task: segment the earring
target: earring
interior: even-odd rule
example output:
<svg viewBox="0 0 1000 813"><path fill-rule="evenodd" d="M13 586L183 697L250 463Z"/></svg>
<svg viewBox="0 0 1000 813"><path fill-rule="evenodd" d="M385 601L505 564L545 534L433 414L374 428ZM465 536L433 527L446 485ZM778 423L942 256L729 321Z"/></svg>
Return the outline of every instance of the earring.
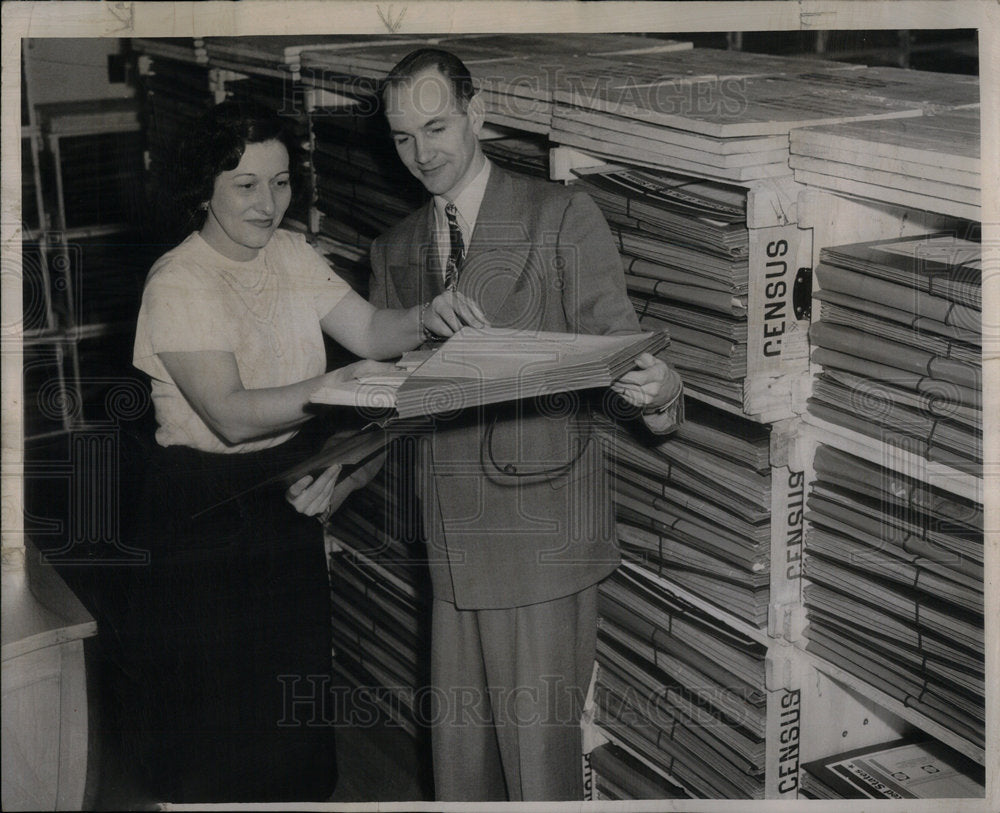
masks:
<svg viewBox="0 0 1000 813"><path fill-rule="evenodd" d="M207 201L203 201L203 202L199 204L198 209L201 211L207 211L209 205Z"/></svg>

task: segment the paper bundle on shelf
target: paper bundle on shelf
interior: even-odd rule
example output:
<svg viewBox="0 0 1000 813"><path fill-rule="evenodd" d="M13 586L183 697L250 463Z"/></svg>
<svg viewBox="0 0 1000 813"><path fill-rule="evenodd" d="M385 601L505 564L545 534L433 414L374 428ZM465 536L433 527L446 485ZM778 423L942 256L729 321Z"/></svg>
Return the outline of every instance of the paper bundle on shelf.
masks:
<svg viewBox="0 0 1000 813"><path fill-rule="evenodd" d="M593 800L625 800L650 799L689 798L682 789L663 777L625 750L609 742L591 751L590 760L594 778L595 795Z"/></svg>
<svg viewBox="0 0 1000 813"><path fill-rule="evenodd" d="M945 233L823 249L816 276L820 289L815 296L822 303L820 317L810 328L814 362L823 368L814 382L809 414L880 441L911 450L923 457L974 477L979 476L982 468L981 339L980 320L981 252L978 244Z"/></svg>
<svg viewBox="0 0 1000 813"><path fill-rule="evenodd" d="M259 36L205 37L204 48L208 61L214 66L237 71L245 71L280 79L297 79L301 68L302 51L358 47L357 38L333 35L287 35L283 36Z"/></svg>
<svg viewBox="0 0 1000 813"><path fill-rule="evenodd" d="M521 131L548 134L552 126L554 90L569 76L614 72L620 65L634 60L657 59L670 52L691 50L692 43L650 37L604 34L566 34L556 37L545 35L491 35L441 39L441 47L452 49L464 60L466 47L497 47L504 58L481 59L476 52L470 53L475 81L484 101L489 122Z"/></svg>
<svg viewBox="0 0 1000 813"><path fill-rule="evenodd" d="M816 478L808 500L805 573L811 582L805 589L808 650L870 683L982 748L984 743L983 520L982 506L841 451L821 444L815 455Z"/></svg>
<svg viewBox="0 0 1000 813"><path fill-rule="evenodd" d="M916 118L888 121L847 123L796 130L790 134L790 164L799 182L860 197L975 220L980 218L981 188L980 153L980 115L978 107L965 107ZM978 85L949 82L940 86L946 93L954 91L958 101L963 99L961 88L974 88L978 102Z"/></svg>
<svg viewBox="0 0 1000 813"><path fill-rule="evenodd" d="M747 304L749 281L749 234L746 224L746 190L671 173L612 167L605 171L581 172L579 182L600 206L620 247L629 294L644 329L665 329L671 334L671 346L664 355L681 373L689 390L701 391L728 402L737 410L743 407L743 382L747 375Z"/></svg>
<svg viewBox="0 0 1000 813"><path fill-rule="evenodd" d="M509 56L528 56L542 52L552 56L600 56L611 57L632 56L638 54L664 54L670 52L692 50L693 43L661 37L657 35L612 34L607 33L591 34L560 33L557 37L550 34L466 34L445 36L436 40L438 46L461 55L466 47L481 48L499 48Z"/></svg>
<svg viewBox="0 0 1000 813"><path fill-rule="evenodd" d="M765 428L688 399L684 424L672 438L653 446L630 431L609 422L600 424L600 432L607 446L616 509L618 537L625 558L685 590L689 590L754 628L766 623L769 591L771 473L767 463L768 433Z"/></svg>
<svg viewBox="0 0 1000 813"><path fill-rule="evenodd" d="M426 197L424 190L403 166L393 148L382 117L363 103L345 99L340 105L313 106L310 115L313 139L312 163L315 181L315 204L322 217L318 225L318 232L334 241L366 249L372 239L422 204Z"/></svg>
<svg viewBox="0 0 1000 813"><path fill-rule="evenodd" d="M818 86L831 93L835 92L863 99L906 106L918 105L926 114L935 115L953 110L978 108L980 101L980 85L978 76L888 67L866 67L854 66L851 71L838 73L830 71L814 77L811 73L805 75L816 80Z"/></svg>
<svg viewBox="0 0 1000 813"><path fill-rule="evenodd" d="M612 71L624 60L650 59L674 51L689 51L691 44L671 40L625 35L474 35L429 36L428 37L362 44L352 49L347 48L307 51L302 55L303 77L320 78L328 89L349 90L359 78L372 82L382 79L395 64L412 50L421 47L440 47L455 53L472 69L475 83L482 95L489 123L514 128L523 132L548 133L551 126L553 88L568 66L603 73Z"/></svg>
<svg viewBox="0 0 1000 813"><path fill-rule="evenodd" d="M549 179L549 154L548 141L543 137L518 134L482 141L483 152L494 162L513 172L545 179Z"/></svg>
<svg viewBox="0 0 1000 813"><path fill-rule="evenodd" d="M762 798L763 786L766 693L764 689L764 647L668 593L658 581L634 569L624 567L601 585L599 596L598 675L595 688L596 720L611 738L694 795L707 798Z"/></svg>
<svg viewBox="0 0 1000 813"><path fill-rule="evenodd" d="M667 168L718 179L743 182L788 176L788 133L796 127L848 121L919 116L925 108L924 98L909 80L862 67L819 60L773 57L697 48L693 52L630 58L610 70L589 72L570 69L554 89L552 140L613 160L624 160L648 167Z"/></svg>

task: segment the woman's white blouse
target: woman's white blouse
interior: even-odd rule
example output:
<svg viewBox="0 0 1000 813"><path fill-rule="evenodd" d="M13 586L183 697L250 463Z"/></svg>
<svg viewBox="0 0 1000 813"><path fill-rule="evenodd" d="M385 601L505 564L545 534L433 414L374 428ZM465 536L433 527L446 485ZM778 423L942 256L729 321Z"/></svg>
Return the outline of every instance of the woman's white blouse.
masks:
<svg viewBox="0 0 1000 813"><path fill-rule="evenodd" d="M184 445L205 451L229 453L254 451L278 445L294 435L294 431L245 443L228 445L201 420L171 378L157 354L162 352L225 351L234 354L245 389L285 386L324 373L327 359L320 322L350 289L300 235L279 229L253 260L242 262L223 257L195 232L156 262L147 277L138 318L133 363L152 377L152 394L158 425L156 440L161 446Z"/></svg>

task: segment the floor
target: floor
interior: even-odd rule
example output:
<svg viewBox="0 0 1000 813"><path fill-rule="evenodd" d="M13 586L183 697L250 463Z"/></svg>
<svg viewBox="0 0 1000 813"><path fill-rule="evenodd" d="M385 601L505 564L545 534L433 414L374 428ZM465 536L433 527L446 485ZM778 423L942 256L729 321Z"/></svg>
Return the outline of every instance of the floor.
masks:
<svg viewBox="0 0 1000 813"><path fill-rule="evenodd" d="M373 725L336 729L339 779L335 794L327 801L335 803L387 801L428 801L433 799L426 752L405 730L379 719ZM91 725L93 730L91 763L84 809L106 811L155 810L159 801L143 785L141 780L122 757L116 739L101 721L111 718L106 712L96 708ZM366 714L372 710L366 706Z"/></svg>

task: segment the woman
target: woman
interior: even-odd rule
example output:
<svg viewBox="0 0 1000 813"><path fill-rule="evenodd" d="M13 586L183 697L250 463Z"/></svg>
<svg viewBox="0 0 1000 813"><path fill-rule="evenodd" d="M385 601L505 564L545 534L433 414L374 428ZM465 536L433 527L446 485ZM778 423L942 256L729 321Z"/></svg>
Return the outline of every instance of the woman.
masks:
<svg viewBox="0 0 1000 813"><path fill-rule="evenodd" d="M356 483L336 487L337 467L297 483L285 495L280 488L255 488L315 451L318 444L297 429L308 420L309 395L325 384L376 370L378 362L363 361L325 374L324 332L361 358L390 358L419 345L426 330L447 337L463 323L482 324L482 314L472 302L446 293L421 308L377 311L339 279L300 236L278 228L291 199L295 146L277 116L264 109L226 101L214 108L188 140L177 176L201 223L193 233L154 264L147 279L137 325L133 364L150 375L157 422L156 448L142 502L139 546L149 551L149 566L136 569L121 635L121 656L130 687L124 698L134 726L132 744L159 798L174 802L324 800L332 793L336 778L330 686L330 608L321 527L307 516L332 510Z"/></svg>

